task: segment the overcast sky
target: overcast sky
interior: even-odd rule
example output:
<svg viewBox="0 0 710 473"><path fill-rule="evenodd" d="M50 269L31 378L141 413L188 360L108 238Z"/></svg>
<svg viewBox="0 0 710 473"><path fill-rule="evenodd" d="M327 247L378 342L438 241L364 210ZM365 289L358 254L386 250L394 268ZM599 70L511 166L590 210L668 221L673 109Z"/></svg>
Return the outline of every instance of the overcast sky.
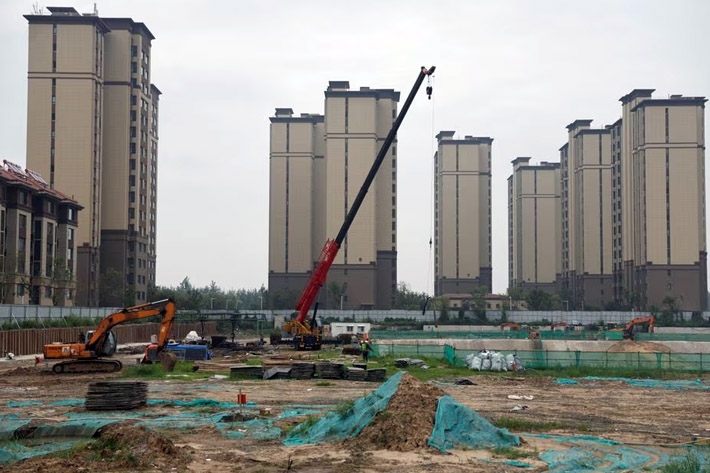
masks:
<svg viewBox="0 0 710 473"><path fill-rule="evenodd" d="M706 1L441 1L269 1L99 0L99 16L126 17L145 23L154 35L151 78L163 92L160 105L157 284L175 285L186 276L201 286L213 280L224 288L255 288L267 283L269 117L276 107L292 107L294 111L323 113L324 91L329 80L349 80L352 87L396 88L405 98L421 66L437 65L433 100L429 102L421 91L400 130L398 149L398 278L418 291L433 291L433 262L429 250L434 130L456 130L458 134L493 137L493 291L504 292L507 287L507 180L515 156L532 156L534 161L559 161L558 149L566 140L565 126L577 118L593 118L596 128L613 122L622 114L618 99L633 88L656 88L657 98L673 94L710 96L710 3ZM30 0L1 0L0 15L0 158L26 163L27 22L21 15L32 12ZM40 5L73 6L81 12L92 12L94 1L69 0Z"/></svg>

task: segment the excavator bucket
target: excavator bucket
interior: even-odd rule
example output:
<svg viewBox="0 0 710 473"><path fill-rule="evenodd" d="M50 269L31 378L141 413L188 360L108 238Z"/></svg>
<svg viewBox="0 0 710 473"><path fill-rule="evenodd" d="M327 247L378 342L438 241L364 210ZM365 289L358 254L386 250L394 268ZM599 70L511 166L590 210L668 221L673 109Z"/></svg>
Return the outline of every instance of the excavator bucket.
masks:
<svg viewBox="0 0 710 473"><path fill-rule="evenodd" d="M177 358L176 355L166 350L162 350L158 356L160 361L165 371L172 372L177 362Z"/></svg>

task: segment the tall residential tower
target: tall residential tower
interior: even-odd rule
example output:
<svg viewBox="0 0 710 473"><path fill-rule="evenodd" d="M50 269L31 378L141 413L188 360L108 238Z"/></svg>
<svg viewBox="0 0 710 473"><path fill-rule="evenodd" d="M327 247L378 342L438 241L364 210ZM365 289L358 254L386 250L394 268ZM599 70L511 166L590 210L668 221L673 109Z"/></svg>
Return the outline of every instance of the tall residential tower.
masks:
<svg viewBox="0 0 710 473"><path fill-rule="evenodd" d="M529 164L531 157L519 157L512 161L513 173L508 179L509 247L509 287L544 290L552 293L557 292L557 279L561 271L560 164L543 162L536 166Z"/></svg>
<svg viewBox="0 0 710 473"><path fill-rule="evenodd" d="M478 288L492 289L491 243L491 152L492 138L467 136L456 140L454 131L441 131L436 137L438 141L438 149L434 157L435 163L435 295L470 293Z"/></svg>
<svg viewBox="0 0 710 473"><path fill-rule="evenodd" d="M279 108L271 119L270 174L269 286L272 297L279 292L299 292L304 289L317 262L326 239L335 237L396 117L399 92L389 89L373 89L366 87L351 91L348 81L331 81L325 93L325 115L302 114L294 117L292 109ZM396 141L379 170L373 186L366 197L330 270L327 283L320 295L321 307L338 308L391 308L396 284Z"/></svg>
<svg viewBox="0 0 710 473"><path fill-rule="evenodd" d="M73 195L83 207L77 232L77 304L82 305L120 305L146 301L148 286L155 283L157 192L158 89L151 82L151 41L155 38L145 25L128 18L101 18L96 14L80 14L72 7L49 7L49 15L26 15L29 25L27 166L49 177L49 184ZM113 273L119 276L119 287L114 283L100 295L99 276Z"/></svg>

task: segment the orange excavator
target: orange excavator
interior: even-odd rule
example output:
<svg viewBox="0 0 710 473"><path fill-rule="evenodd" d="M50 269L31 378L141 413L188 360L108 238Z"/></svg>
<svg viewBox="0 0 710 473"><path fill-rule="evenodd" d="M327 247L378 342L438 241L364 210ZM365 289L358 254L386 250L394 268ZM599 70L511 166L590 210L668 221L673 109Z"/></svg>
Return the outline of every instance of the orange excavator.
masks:
<svg viewBox="0 0 710 473"><path fill-rule="evenodd" d="M519 331L521 330L521 326L519 324L510 322L509 323L505 323L500 325L499 327L501 331L505 331L506 329L510 331Z"/></svg>
<svg viewBox="0 0 710 473"><path fill-rule="evenodd" d="M623 339L635 340L635 334L641 331L650 333L654 332L655 317L652 315L648 317L643 317L635 318L629 322L623 331ZM647 330L643 329L647 326Z"/></svg>
<svg viewBox="0 0 710 473"><path fill-rule="evenodd" d="M156 316L162 316L157 349L160 358L167 367L175 364L169 361L170 355L164 351L173 325L176 309L175 303L170 298L127 308L109 315L103 319L95 330L87 333L85 339L77 343L56 343L45 345L43 350L44 360L63 360L51 367L54 373L80 373L113 372L122 370L122 363L118 360L108 360L101 357L110 357L115 353L117 344L115 334L110 330L115 326L126 322Z"/></svg>

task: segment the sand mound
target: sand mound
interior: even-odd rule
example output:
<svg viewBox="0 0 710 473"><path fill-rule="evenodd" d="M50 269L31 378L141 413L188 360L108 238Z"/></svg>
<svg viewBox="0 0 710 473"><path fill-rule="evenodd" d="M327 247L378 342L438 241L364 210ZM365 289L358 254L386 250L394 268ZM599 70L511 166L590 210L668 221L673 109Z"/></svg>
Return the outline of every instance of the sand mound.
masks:
<svg viewBox="0 0 710 473"><path fill-rule="evenodd" d="M670 353L671 349L667 346L659 343L651 342L641 342L630 340L625 340L612 345L606 352L617 353L635 353L639 352L644 353Z"/></svg>
<svg viewBox="0 0 710 473"><path fill-rule="evenodd" d="M17 473L56 471L75 471L79 472L102 471L186 471L186 465L190 463L190 449L182 447L178 448L170 440L155 432L142 427L136 427L129 423L121 423L108 426L100 430L98 439L65 455L37 457L8 466L6 470L0 468L0 471L10 471Z"/></svg>
<svg viewBox="0 0 710 473"><path fill-rule="evenodd" d="M386 409L375 417L372 422L365 427L357 438L349 442L355 446L372 449L383 449L399 451L410 451L427 447L427 442L430 438L435 421L435 416L439 398L445 394L441 389L423 382L408 374L404 374L397 391L390 400Z"/></svg>

